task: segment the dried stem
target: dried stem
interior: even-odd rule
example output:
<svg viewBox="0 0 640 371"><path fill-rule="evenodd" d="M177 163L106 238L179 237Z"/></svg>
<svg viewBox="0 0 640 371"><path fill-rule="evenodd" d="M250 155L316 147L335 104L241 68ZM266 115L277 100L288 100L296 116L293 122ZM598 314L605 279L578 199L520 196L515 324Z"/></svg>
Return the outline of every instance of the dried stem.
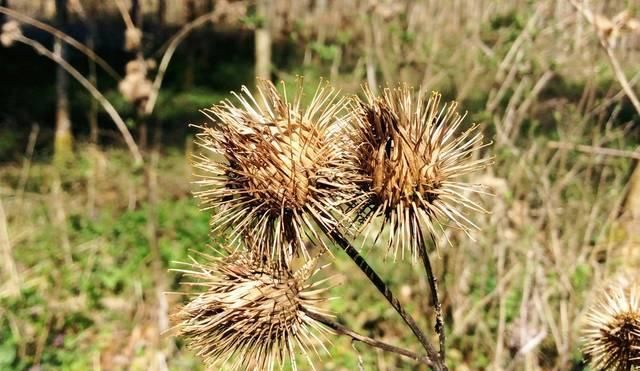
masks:
<svg viewBox="0 0 640 371"><path fill-rule="evenodd" d="M166 70L175 51L178 46L194 29L211 21L218 17L219 13L215 11L201 16L183 26L181 30L176 33L171 39L159 65L158 71L155 77L150 95L144 108L145 114L149 115L153 112Z"/></svg>
<svg viewBox="0 0 640 371"><path fill-rule="evenodd" d="M132 29L136 28L133 19L132 19L126 6L121 0L115 0L115 3L127 28Z"/></svg>
<svg viewBox="0 0 640 371"><path fill-rule="evenodd" d="M2 6L0 6L0 14L4 14L21 22L25 23L49 33L75 48L104 69L108 74L116 80L121 80L122 78L106 61L94 53L94 51L75 39L63 32L51 26L30 17L21 13Z"/></svg>
<svg viewBox="0 0 640 371"><path fill-rule="evenodd" d="M446 366L441 361L438 354L416 322L410 314L408 314L382 279L358 252L339 231L329 229L319 222L319 224L324 233L339 245L367 277L378 290L387 300L409 327L425 349L428 357L432 364L431 367L437 371L446 370Z"/></svg>
<svg viewBox="0 0 640 371"><path fill-rule="evenodd" d="M12 254L12 250L7 228L7 220L1 198L0 200L0 248L4 263L4 269L7 275L6 279L7 291L9 296L15 296L19 295L20 289L20 281L16 264Z"/></svg>
<svg viewBox="0 0 640 371"><path fill-rule="evenodd" d="M433 362L428 357L420 355L409 350L392 345L366 336L357 333L327 316L303 309L306 315L330 328L339 334L351 337L355 341L359 341L373 347L381 349L385 351L397 354L411 359L427 365L434 368Z"/></svg>
<svg viewBox="0 0 640 371"><path fill-rule="evenodd" d="M29 136L20 176L18 185L17 198L20 205L22 204L26 186L28 180L32 162L33 156L38 135L40 130L38 124L33 124L31 132Z"/></svg>
<svg viewBox="0 0 640 371"><path fill-rule="evenodd" d="M620 65L618 60L613 52L613 50L605 38L598 34L599 41L607 56L616 77L624 91L638 113L640 114L640 101L634 92ZM595 23L593 13L589 10L582 7L574 0L570 0L571 5L578 10L585 18L585 19L595 27Z"/></svg>
<svg viewBox="0 0 640 371"><path fill-rule="evenodd" d="M32 47L38 53L52 60L61 66L85 88L89 91L92 95L103 107L110 116L120 131L128 147L134 158L135 164L142 164L143 160L139 150L125 123L117 111L113 106L96 87L91 84L85 77L65 60L59 56L56 55L38 42L23 36L19 36L16 40Z"/></svg>
<svg viewBox="0 0 640 371"><path fill-rule="evenodd" d="M547 147L557 149L564 149L573 150L579 152L587 153L597 155L616 157L629 158L637 160L640 160L640 152L636 150L637 151L632 151L586 145L554 141L547 142Z"/></svg>
<svg viewBox="0 0 640 371"><path fill-rule="evenodd" d="M618 80L627 96L632 103L638 114L640 114L640 102L638 98L635 94L618 61L614 54L612 49L601 41L601 44L605 50L610 62L612 68Z"/></svg>
<svg viewBox="0 0 640 371"><path fill-rule="evenodd" d="M428 254L427 247L425 240L421 232L418 230L419 241L422 246L419 251L420 252L420 256L424 266L430 288L431 296L431 300L434 307L436 316L435 331L437 332L439 339L439 345L440 359L444 364L445 360L445 356L446 338L441 304L439 300L438 292L437 279L434 274L433 271ZM436 239L432 232L430 236L435 248L437 245Z"/></svg>

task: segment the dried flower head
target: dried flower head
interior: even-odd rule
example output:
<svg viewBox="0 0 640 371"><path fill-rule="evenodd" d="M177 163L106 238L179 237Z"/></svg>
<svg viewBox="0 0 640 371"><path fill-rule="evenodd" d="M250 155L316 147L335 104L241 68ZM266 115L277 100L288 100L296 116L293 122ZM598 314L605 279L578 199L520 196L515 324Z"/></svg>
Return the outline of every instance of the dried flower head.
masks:
<svg viewBox="0 0 640 371"><path fill-rule="evenodd" d="M271 82L261 80L254 98L246 87L242 87L242 95L234 94L240 104L239 108L227 100L206 111L215 122L215 127L201 127L202 132L198 134L198 144L215 156L197 155L195 167L200 170L198 184L202 187L195 193L205 207L217 209L211 221L214 231L230 230L235 237L241 236L252 240L259 254L279 263L286 263L299 254L309 259L309 254L304 247L307 240L323 244L314 227L319 223L328 228L336 228L339 223L339 206L345 195L352 194L353 183L346 181L349 174L343 136L339 136L339 128L343 123L340 116L346 100L338 98L337 92L321 82L307 108L302 107L302 87L301 80L292 102L286 99L286 91L282 96Z"/></svg>
<svg viewBox="0 0 640 371"><path fill-rule="evenodd" d="M20 24L14 20L10 20L3 24L0 35L0 43L5 47L9 47L13 45L22 35Z"/></svg>
<svg viewBox="0 0 640 371"><path fill-rule="evenodd" d="M640 367L640 292L637 284L624 285L619 282L609 289L587 315L587 322L583 337L585 353L590 356L592 366L598 370L632 370Z"/></svg>
<svg viewBox="0 0 640 371"><path fill-rule="evenodd" d="M466 232L475 226L457 207L484 212L482 207L468 198L468 193L482 193L482 186L462 182L458 179L464 175L484 168L491 160L486 158L470 159L473 152L487 145L482 143L483 136L474 124L464 132L457 133L464 117L457 113L457 103L452 103L440 108L440 95L434 92L428 100L421 92L415 95L412 89L405 85L394 89L385 89L382 97L375 97L369 89L365 89L366 102L356 101L352 150L357 161L360 190L369 196L366 201L360 203L354 208L365 228L379 216L384 216L384 225L379 229L378 236L387 227L389 231L388 246L395 258L399 249L403 255L408 248L414 258L420 251L421 241L425 232L435 233L434 222L449 220L458 228Z"/></svg>
<svg viewBox="0 0 640 371"><path fill-rule="evenodd" d="M277 266L262 263L248 256L237 252L224 257L208 257L206 264L192 263L190 269L182 271L195 280L190 284L205 287L206 291L196 296L177 313L179 333L187 339L188 345L204 358L209 366L224 364L232 370L271 370L289 361L296 370L295 354L303 354L311 367L310 350L317 354L317 345L323 348L321 340L328 331L318 322L308 316L308 312L325 314L318 306L324 299L320 295L328 289L319 286L326 280L310 283L310 279L318 270L313 259L295 273Z"/></svg>
<svg viewBox="0 0 640 371"><path fill-rule="evenodd" d="M152 90L152 82L147 77L148 68L149 70L155 62L151 60L147 61L140 59L135 59L128 62L126 66L126 74L123 80L119 81L118 88L126 101L135 105L140 109L142 109L148 100Z"/></svg>
<svg viewBox="0 0 640 371"><path fill-rule="evenodd" d="M624 10L617 14L612 18L609 18L601 14L592 15L593 21L599 36L601 40L605 41L608 47L615 48L619 43L619 41L625 34L640 30L640 20L633 18L631 12L628 10Z"/></svg>
<svg viewBox="0 0 640 371"><path fill-rule="evenodd" d="M247 12L247 4L243 2L230 2L227 0L220 0L216 2L215 12L216 14L216 23L223 24L233 24L237 23L244 18Z"/></svg>
<svg viewBox="0 0 640 371"><path fill-rule="evenodd" d="M139 28L135 27L128 27L125 31L125 51L134 51L139 49L142 41L142 36L143 36L142 32Z"/></svg>

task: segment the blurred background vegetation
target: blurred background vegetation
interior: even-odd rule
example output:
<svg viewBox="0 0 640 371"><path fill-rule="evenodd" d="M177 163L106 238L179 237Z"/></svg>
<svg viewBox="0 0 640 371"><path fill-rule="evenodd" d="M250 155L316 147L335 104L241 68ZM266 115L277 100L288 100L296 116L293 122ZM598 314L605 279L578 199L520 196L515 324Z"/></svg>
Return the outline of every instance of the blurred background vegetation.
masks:
<svg viewBox="0 0 640 371"><path fill-rule="evenodd" d="M448 364L453 370L577 370L585 368L579 338L585 309L607 281L623 273L636 279L640 265L640 175L640 116L634 100L640 75L640 4L632 0L555 1L493 0L410 1L360 0L268 0L246 1L203 0L2 0L0 59L0 370L201 369L200 361L170 334L171 317L185 297L163 294L180 290L174 262L222 241L208 237L208 217L190 197L193 125L207 121L198 111L231 96L230 91L255 84L255 75L291 83L301 74L312 90L322 77L349 94L356 94L364 82L378 88L399 82L442 92L445 98L460 102L469 122L477 122L495 143L487 155L495 155L495 166L469 180L489 185L495 195L482 200L492 214L472 216L481 229L472 241L454 231L447 232L451 245L442 244L434 260L442 292L448 344ZM368 335L411 348L418 348L398 317L338 251L330 272L341 277L330 306L340 320ZM426 329L433 326L427 286L417 265L400 260L391 267L383 252L373 246L365 253ZM337 338L318 362L319 370L379 370L418 369L401 359ZM91 49L111 67L105 68L44 28L26 16L54 27ZM65 59L105 100L99 101L54 60ZM108 100L125 126L114 125L114 116L103 109ZM126 143L124 133L130 133L135 143ZM8 24L19 21L19 34Z"/></svg>

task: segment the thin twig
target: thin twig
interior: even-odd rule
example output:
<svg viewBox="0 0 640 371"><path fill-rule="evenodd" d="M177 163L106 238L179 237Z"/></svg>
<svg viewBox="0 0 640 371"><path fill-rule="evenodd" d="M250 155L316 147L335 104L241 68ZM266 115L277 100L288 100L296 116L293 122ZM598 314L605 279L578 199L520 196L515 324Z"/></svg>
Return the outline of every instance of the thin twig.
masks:
<svg viewBox="0 0 640 371"><path fill-rule="evenodd" d="M618 80L626 94L636 110L639 115L640 113L640 102L635 94L618 61L613 52L613 50L601 41L601 45L602 44L609 59L612 68Z"/></svg>
<svg viewBox="0 0 640 371"><path fill-rule="evenodd" d="M54 224L57 228L58 233L66 265L70 268L74 265L72 250L69 233L67 226L67 213L65 210L65 202L59 174L56 172L51 185L51 198Z"/></svg>
<svg viewBox="0 0 640 371"><path fill-rule="evenodd" d="M445 356L446 338L441 304L439 300L438 291L437 279L434 274L433 271L428 254L427 247L425 240L421 232L416 231L420 244L422 245L420 251L420 256L424 266L431 293L431 300L435 310L436 317L435 330L439 338L439 343L440 359L444 364L445 360ZM436 239L433 233L429 233L433 242L435 248L437 245Z"/></svg>
<svg viewBox="0 0 640 371"><path fill-rule="evenodd" d="M624 89L621 89L615 94L609 98L605 99L604 101L600 103L588 113L591 115L595 115L600 113L604 110L607 109L612 102L619 101L626 93ZM640 80L640 72L637 72L629 81L629 85L633 88Z"/></svg>
<svg viewBox="0 0 640 371"><path fill-rule="evenodd" d="M1 13L49 33L53 35L75 48L97 64L102 68L113 78L118 81L122 79L122 78L107 62L96 54L95 54L93 50L65 33L51 26L30 17L21 13L5 7L0 6L0 13Z"/></svg>
<svg viewBox="0 0 640 371"><path fill-rule="evenodd" d="M39 124L33 124L31 132L29 136L26 150L22 168L20 175L17 191L17 198L20 205L23 201L23 198L31 167L33 155L39 131Z"/></svg>
<svg viewBox="0 0 640 371"><path fill-rule="evenodd" d="M156 75L152 86L152 90L144 108L145 115L150 115L153 111L155 106L165 73L171 59L178 45L196 28L209 22L214 20L218 17L219 13L215 11L203 15L190 22L185 25L172 37L159 65L157 74Z"/></svg>
<svg viewBox="0 0 640 371"><path fill-rule="evenodd" d="M121 133L128 147L134 158L135 163L139 165L143 163L143 160L139 150L125 123L117 111L113 106L96 87L91 84L83 75L61 57L56 55L38 42L23 36L19 36L16 40L32 47L38 53L52 60L61 66L85 88L89 91L92 95L103 107L112 119Z"/></svg>
<svg viewBox="0 0 640 371"><path fill-rule="evenodd" d="M345 335L351 337L353 340L362 342L373 347L381 349L385 351L397 354L411 359L427 365L433 368L433 364L428 357L417 354L409 350L392 345L366 336L357 333L327 316L306 310L303 306L303 310L307 316L317 321L322 323L339 334Z"/></svg>
<svg viewBox="0 0 640 371"><path fill-rule="evenodd" d="M136 28L134 22L131 17L128 10L125 5L121 0L115 0L115 3L119 11L127 29L134 29Z"/></svg>
<svg viewBox="0 0 640 371"><path fill-rule="evenodd" d="M564 149L574 150L580 152L598 155L629 158L640 160L640 151L631 151L615 149L603 147L599 147L579 144L566 143L564 142L550 141L546 144L549 148Z"/></svg>
<svg viewBox="0 0 640 371"><path fill-rule="evenodd" d="M340 232L334 229L329 229L321 223L318 223L323 232L340 246L345 252L354 262L396 311L418 339L426 351L428 357L432 363L432 368L437 371L446 370L446 366L441 361L435 349L431 344L424 333L410 314L408 314L383 280Z"/></svg>
<svg viewBox="0 0 640 371"><path fill-rule="evenodd" d="M157 347L158 365L159 369L165 369L166 356L162 350L161 345L162 338L160 335L169 328L169 306L166 296L162 293L165 291L166 281L162 264L162 258L158 240L158 165L160 154L159 152L161 131L156 129L149 160L146 165L145 180L147 184L148 192L148 218L147 227L150 250L152 258L152 266L155 285L157 312L157 326L158 334L155 345Z"/></svg>
<svg viewBox="0 0 640 371"><path fill-rule="evenodd" d="M596 31L601 46L604 50L609 60L611 66L617 79L622 87L624 91L636 110L640 115L640 101L631 87L631 85L625 75L620 64L613 51L606 39L597 32ZM596 27L593 13L589 10L582 7L574 0L570 0L571 5L580 12L589 23Z"/></svg>

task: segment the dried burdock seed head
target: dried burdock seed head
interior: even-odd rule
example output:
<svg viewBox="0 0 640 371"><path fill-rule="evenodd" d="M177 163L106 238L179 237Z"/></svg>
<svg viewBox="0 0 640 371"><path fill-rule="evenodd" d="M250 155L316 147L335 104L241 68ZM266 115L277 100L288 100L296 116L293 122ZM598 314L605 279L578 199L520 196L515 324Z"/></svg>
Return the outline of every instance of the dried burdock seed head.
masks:
<svg viewBox="0 0 640 371"><path fill-rule="evenodd" d="M17 39L19 39L22 35L20 24L14 20L10 20L3 24L0 35L0 43L5 47L9 47L13 45Z"/></svg>
<svg viewBox="0 0 640 371"><path fill-rule="evenodd" d="M131 103L137 106L139 110L142 110L150 95L152 90L152 83L147 77L148 69L152 67L155 61L150 60L146 61L142 59L135 59L128 62L126 66L126 76L118 83L118 89L127 102Z"/></svg>
<svg viewBox="0 0 640 371"><path fill-rule="evenodd" d="M421 92L417 94L406 85L391 89L385 89L382 97L375 97L370 90L365 88L366 103L356 99L354 110L353 150L359 179L360 191L368 195L366 201L355 204L355 210L364 228L373 223L377 216L384 216L384 222L378 235L387 227L389 231L388 247L396 258L399 249L403 255L408 248L414 258L418 254L424 233L435 233L434 224L450 222L454 226L466 232L475 226L458 208L485 212L483 208L468 197L470 193L482 192L482 186L461 182L460 178L469 173L483 169L492 160L488 158L472 159L472 154L477 150L488 145L482 143L483 137L475 125L459 133L464 117L457 113L457 104L453 103L440 107L440 95L434 92L428 100Z"/></svg>
<svg viewBox="0 0 640 371"><path fill-rule="evenodd" d="M640 368L640 289L637 284L624 285L616 283L605 292L599 302L589 311L583 338L584 344L584 352L589 355L591 365L598 370L617 370L624 371Z"/></svg>
<svg viewBox="0 0 640 371"><path fill-rule="evenodd" d="M329 228L336 228L340 220L339 207L346 197L354 193L354 183L347 180L353 172L347 167L353 162L347 160L346 146L342 144L346 139L339 131L346 124L341 117L346 101L339 98L337 92L324 83L320 84L307 107L303 107L301 79L292 101L287 100L286 90L282 95L271 82L260 79L256 93L252 95L246 87L242 87L242 95L234 94L240 105L225 101L204 112L216 123L214 127L201 127L197 143L208 152L195 157L199 189L194 195L200 198L204 207L216 209L211 222L214 231L230 230L235 237L247 237L256 242L252 244L260 255L284 265L297 255L310 256L304 247L307 240L324 244L315 230L318 222Z"/></svg>
<svg viewBox="0 0 640 371"><path fill-rule="evenodd" d="M216 3L215 11L217 14L216 23L221 24L233 24L237 23L244 18L247 12L247 4L243 2L236 2L238 1L230 2L227 0L218 0Z"/></svg>
<svg viewBox="0 0 640 371"><path fill-rule="evenodd" d="M315 268L315 259L311 260L299 270L295 272L255 260L249 256L237 252L224 257L208 257L205 263L193 263L183 272L194 281L189 284L204 287L206 291L197 295L176 314L178 334L185 337L188 345L204 358L209 366L226 366L233 370L271 370L288 362L296 369L296 354L304 356L312 368L311 353L318 354L318 346L325 350L322 341L328 332L321 324L308 316L308 312L326 314L318 307L325 299L321 296L327 289L321 286L326 279L310 284L310 279L319 269Z"/></svg>
<svg viewBox="0 0 640 371"><path fill-rule="evenodd" d="M125 31L125 51L133 51L139 49L142 41L142 36L143 36L142 32L139 28L135 27L128 27Z"/></svg>

